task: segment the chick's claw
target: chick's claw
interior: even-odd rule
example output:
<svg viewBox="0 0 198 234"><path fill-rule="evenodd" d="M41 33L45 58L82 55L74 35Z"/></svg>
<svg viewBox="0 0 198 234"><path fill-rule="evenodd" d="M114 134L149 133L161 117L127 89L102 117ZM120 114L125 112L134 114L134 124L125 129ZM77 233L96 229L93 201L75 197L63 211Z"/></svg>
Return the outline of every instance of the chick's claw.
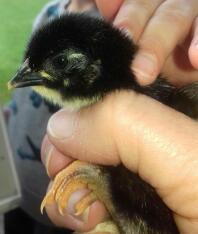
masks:
<svg viewBox="0 0 198 234"><path fill-rule="evenodd" d="M83 214L86 209L87 208L94 202L98 199L95 193L94 192L90 192L88 195L83 198L75 205L75 209L76 211L75 215L78 216L82 214Z"/></svg>
<svg viewBox="0 0 198 234"><path fill-rule="evenodd" d="M95 180L96 176L99 178L100 170L95 166L85 162L75 161L66 168L57 174L55 178L52 186L46 195L41 205L41 212L43 212L44 207L53 203L56 202L60 214L63 215L67 207L69 199L74 192L79 189L83 188L87 188L92 191L84 197L76 204L75 209L75 214L78 215L82 214L86 209L88 207L95 201L99 198L98 194L100 193L98 188L99 186Z"/></svg>

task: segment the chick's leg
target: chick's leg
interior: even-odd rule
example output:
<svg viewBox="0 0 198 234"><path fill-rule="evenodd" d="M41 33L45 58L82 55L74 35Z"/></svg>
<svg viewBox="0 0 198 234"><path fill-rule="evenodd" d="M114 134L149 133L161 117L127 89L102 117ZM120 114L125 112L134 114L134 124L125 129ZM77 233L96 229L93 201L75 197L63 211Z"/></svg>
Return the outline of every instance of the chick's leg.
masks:
<svg viewBox="0 0 198 234"><path fill-rule="evenodd" d="M58 209L60 214L64 215L65 210L66 210L69 199L73 192L80 188L88 188L91 192L84 197L76 204L75 209L76 215L82 214L93 202L97 200L101 200L105 204L107 208L110 212L114 209L111 200L111 196L109 191L108 176L105 172L102 167L79 161L75 161L65 169L58 173L54 180L53 185L47 193L41 205L41 212L43 212L44 207L55 202L57 203ZM116 225L112 222L108 221L97 227L99 230L102 229L101 231L105 231L112 229L117 230ZM119 233L118 231L116 232L113 233Z"/></svg>

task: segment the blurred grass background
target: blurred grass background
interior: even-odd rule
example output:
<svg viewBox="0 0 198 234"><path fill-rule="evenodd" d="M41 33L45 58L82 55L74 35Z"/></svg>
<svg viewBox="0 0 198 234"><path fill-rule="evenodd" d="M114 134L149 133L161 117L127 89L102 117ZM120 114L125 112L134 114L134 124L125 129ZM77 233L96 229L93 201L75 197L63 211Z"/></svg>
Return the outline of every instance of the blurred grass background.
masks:
<svg viewBox="0 0 198 234"><path fill-rule="evenodd" d="M6 86L7 81L11 78L16 71L21 61L25 47L27 41L31 32L32 23L35 17L43 6L49 0L0 0L0 61L0 104L4 103L10 99L10 93L7 89L7 84Z"/></svg>

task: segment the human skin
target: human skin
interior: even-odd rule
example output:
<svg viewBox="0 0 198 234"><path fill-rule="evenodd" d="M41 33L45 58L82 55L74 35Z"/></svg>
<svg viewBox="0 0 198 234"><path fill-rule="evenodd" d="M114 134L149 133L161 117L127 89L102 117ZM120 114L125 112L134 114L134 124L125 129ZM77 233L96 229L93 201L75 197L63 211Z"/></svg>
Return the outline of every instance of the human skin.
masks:
<svg viewBox="0 0 198 234"><path fill-rule="evenodd" d="M184 115L175 111L148 97L130 92L119 92L108 96L101 102L78 112L61 111L53 116L48 125L48 134L43 141L42 154L42 159L47 169L49 175L52 179L59 171L67 166L74 158L106 165L115 165L122 163L131 170L138 173L141 177L154 187L160 196L173 212L176 222L181 233L198 233L198 188L198 177L197 168L198 160L197 137L198 127L197 123ZM176 85L183 85L197 80L198 54L196 46L198 42L198 24L195 18L198 11L196 1L180 1L176 0L154 1L148 5L148 1L126 1L116 0L112 1L96 0L97 5L106 19L113 21L116 26L127 29L129 34L140 45L140 51L136 58L139 62L134 62L137 78L140 84L144 85L152 82L160 70ZM70 200L70 204L67 215L62 217L58 214L55 205L47 207L48 214L54 223L61 226L83 231L90 229L105 219L108 214L100 202L93 203L83 217L76 217L72 215L74 203L82 197L86 191L77 191ZM137 58L142 53L152 53L146 57L155 62L155 73L151 74L144 68L140 69L145 63L145 59L141 60ZM180 17L175 19L173 13L175 6ZM186 10L186 3L190 9L184 14ZM157 4L158 8L153 9L153 4ZM136 26L134 19L139 19ZM182 16L185 15L185 26ZM143 71L147 72L142 77ZM137 70L141 71L139 76Z"/></svg>
<svg viewBox="0 0 198 234"><path fill-rule="evenodd" d="M48 137L45 138L42 150L42 159L47 168L51 179L70 162L71 158L79 159L85 161L90 161L94 163L109 165L116 165L122 163L131 170L138 173L142 178L154 187L163 200L172 211L181 233L198 233L198 172L197 168L198 162L198 126L196 122L188 117L148 97L132 92L125 92L124 91L109 95L104 100L93 105L78 112L70 112L63 110L55 114L50 120L48 126ZM72 227L68 224L68 218L62 217L58 214L54 206L49 206L47 209L48 214L57 225ZM99 203L91 207L88 220L101 212L104 216L104 211ZM80 230L84 230L85 226L81 225ZM98 222L102 221L100 216ZM67 212L72 212L72 209Z"/></svg>
<svg viewBox="0 0 198 234"><path fill-rule="evenodd" d="M143 0L114 0L110 1L100 0L96 0L97 7L107 20L113 21L114 25L120 28L127 30L127 34L131 36L134 41L138 44L140 49L133 63L132 69L135 71L138 82L143 85L153 82L157 75L161 72L174 84L179 86L196 80L198 75L197 71L198 65L197 57L198 55L198 21L196 18L198 14L198 5L197 0L155 0L151 1Z"/></svg>

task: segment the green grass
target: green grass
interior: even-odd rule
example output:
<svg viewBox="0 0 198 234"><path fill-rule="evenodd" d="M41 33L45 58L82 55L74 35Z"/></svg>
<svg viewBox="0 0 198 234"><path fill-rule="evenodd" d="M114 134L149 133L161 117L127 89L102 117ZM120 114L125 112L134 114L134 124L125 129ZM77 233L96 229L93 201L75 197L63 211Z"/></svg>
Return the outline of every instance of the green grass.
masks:
<svg viewBox="0 0 198 234"><path fill-rule="evenodd" d="M4 0L0 0L1 11L0 16L0 103L4 103L9 100L10 94L7 90L6 82L12 77L13 73L14 74L20 63L22 58L26 43L29 37L33 20L39 11L46 2L49 2L46 0L9 0L11 1Z"/></svg>

